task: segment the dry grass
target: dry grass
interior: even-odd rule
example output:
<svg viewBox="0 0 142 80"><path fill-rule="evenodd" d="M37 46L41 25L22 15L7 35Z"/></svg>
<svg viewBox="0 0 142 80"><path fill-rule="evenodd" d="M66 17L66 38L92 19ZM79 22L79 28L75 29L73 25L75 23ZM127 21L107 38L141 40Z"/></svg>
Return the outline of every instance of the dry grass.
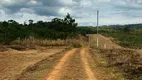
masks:
<svg viewBox="0 0 142 80"><path fill-rule="evenodd" d="M109 76L106 78L101 80L122 80L124 80L120 78L122 77L123 79L123 75L125 79L126 77L126 80L138 80L142 79L142 61L141 63L142 59L141 54L138 54L142 52L141 51L137 51L129 49L126 49L118 45L113 42L112 41L110 38L105 37L101 35L98 35L99 39L99 46L98 50L95 51L97 52L89 52L92 53L99 53L94 55L96 55L96 57L94 58L96 65L101 65L97 67L94 68L98 68L98 70L95 70L102 74L106 75L103 77ZM97 35L90 35L90 41L92 42L90 42L93 46L96 45L96 39ZM96 60L100 60L98 59L102 59L102 63L101 60L99 61ZM94 47L95 49L97 48L95 47ZM105 43L105 47L104 45ZM101 71L97 71L99 70ZM119 75L120 77L118 77ZM97 62L99 63L96 63Z"/></svg>
<svg viewBox="0 0 142 80"><path fill-rule="evenodd" d="M120 73L122 72L119 72L119 69L117 72L117 69L112 67L107 67L108 63L107 65L107 60L103 58L105 57L101 57L103 56L97 51L99 50L89 49L88 52L87 57L91 68L98 80L125 80L124 76Z"/></svg>
<svg viewBox="0 0 142 80"><path fill-rule="evenodd" d="M46 40L40 39L36 39L32 37L22 40L18 39L12 42L11 44L14 45L22 45L27 47L31 46L29 47L34 47L35 45L42 46L68 46L79 47L83 46L84 41L85 42L83 38L81 37L80 37L77 39L72 39L60 40L62 39L54 40L48 40L44 39Z"/></svg>
<svg viewBox="0 0 142 80"><path fill-rule="evenodd" d="M103 50L101 49L99 53L100 54L105 58L107 62L106 65L107 63L106 67L111 68L115 68L119 69L120 72L129 80L137 80L142 79L142 74L141 76L142 72L142 57L141 59L140 54L133 50L125 49L117 49Z"/></svg>
<svg viewBox="0 0 142 80"><path fill-rule="evenodd" d="M67 50L65 50L63 51L58 53L50 56L47 58L46 58L39 62L31 66L30 66L24 71L23 72L21 75L21 76L18 77L17 80L45 80L47 76L52 70L53 68L56 64L56 62L57 64L64 55Z"/></svg>
<svg viewBox="0 0 142 80"><path fill-rule="evenodd" d="M110 38L108 38L101 35L98 35L99 38L99 47L98 50L95 52L99 54L95 54L97 56L93 59L96 60L94 63L97 62L97 60L102 59L102 62L98 61L98 65L101 65L98 68L100 68L100 69L97 69L101 71L104 72L104 75L107 75L109 77L105 79L102 79L102 80L123 80L123 79L118 79L122 77L123 78L123 75L126 78L126 80L139 80L142 79L142 75L141 74L142 74L142 62L141 61L142 61L142 57L141 57L141 54L138 54L141 53L141 51L135 51L136 50L126 49L114 43L114 42L112 42L112 40ZM96 46L96 37L97 37L97 35L90 35L90 40L91 42L90 43L91 43L91 45L93 45L94 46L95 45ZM121 77L118 78L118 77L115 77L115 76L121 76ZM108 73L113 73L108 75ZM101 56L99 58L96 57ZM93 47L94 48L96 49L96 47ZM102 75L103 73L100 72ZM104 46L104 44L106 45ZM97 60L95 58L97 58ZM109 75L111 75L110 77ZM139 52L139 53L136 53ZM97 68L97 67L94 67ZM98 72L99 73L99 71ZM92 46L91 46L92 47ZM90 52L91 53L91 52ZM97 71L97 70L96 71ZM103 70L103 71L102 70ZM122 76L121 75L122 75ZM114 76L114 77L113 77ZM110 79L111 78L111 79Z"/></svg>
<svg viewBox="0 0 142 80"><path fill-rule="evenodd" d="M99 48L106 49L120 48L122 48L120 46L113 42L112 38L108 38L99 34L99 35L94 34L90 34L89 37L90 48L91 47L96 48L97 42L97 36L98 38L98 44Z"/></svg>
<svg viewBox="0 0 142 80"><path fill-rule="evenodd" d="M0 52L0 66L1 64L0 69L0 80L16 80L16 78L20 76L23 71L28 67L35 64L40 61L54 54L62 51L63 50L65 49L58 48L54 48L50 49L43 47L38 47L38 48L33 50L33 49L31 50L19 51L11 49L8 48L8 50L3 52Z"/></svg>

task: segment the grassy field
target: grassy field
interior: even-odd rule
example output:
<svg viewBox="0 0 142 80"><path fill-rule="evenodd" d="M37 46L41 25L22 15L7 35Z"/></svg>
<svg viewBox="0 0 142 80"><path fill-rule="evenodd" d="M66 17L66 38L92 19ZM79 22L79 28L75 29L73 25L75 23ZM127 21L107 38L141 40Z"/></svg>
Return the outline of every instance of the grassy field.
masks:
<svg viewBox="0 0 142 80"><path fill-rule="evenodd" d="M135 48L142 48L142 28L136 29L138 28L131 28L128 30L127 31L126 27L122 28L115 28L111 27L109 28L100 28L100 33L105 36L114 38L114 41L118 44L124 47Z"/></svg>
<svg viewBox="0 0 142 80"><path fill-rule="evenodd" d="M122 25L106 26L100 26L99 29L99 34L101 34L108 37L112 37L116 43L124 47L131 48L136 48L134 49L142 48L142 27L141 27L142 25L135 24L133 25ZM79 30L78 32L82 34L96 34L96 27L77 27L78 31Z"/></svg>

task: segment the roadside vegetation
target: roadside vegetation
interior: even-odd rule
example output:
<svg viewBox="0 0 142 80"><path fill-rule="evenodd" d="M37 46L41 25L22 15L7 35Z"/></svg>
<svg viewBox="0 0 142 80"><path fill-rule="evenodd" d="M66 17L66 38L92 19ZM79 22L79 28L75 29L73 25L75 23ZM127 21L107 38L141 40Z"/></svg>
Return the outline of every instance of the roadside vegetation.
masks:
<svg viewBox="0 0 142 80"><path fill-rule="evenodd" d="M115 42L124 47L132 48L139 49L140 48L141 50L142 46L142 24L134 24L136 25L132 24L130 25L124 25L122 26L118 25L120 26L116 25L111 27L104 27L100 28L100 33L108 37L110 37L114 38Z"/></svg>
<svg viewBox="0 0 142 80"><path fill-rule="evenodd" d="M81 36L79 37L78 35L78 38L72 39L59 39L55 40L41 39L37 39L33 37L28 38L26 39L27 38L23 39L19 39L15 40L10 44L13 45L18 45L23 46L29 48L33 47L33 49L36 45L39 46L61 46L59 47L64 46L77 47L81 47L85 41L82 39L86 39Z"/></svg>
<svg viewBox="0 0 142 80"><path fill-rule="evenodd" d="M94 59L91 59L95 62L90 64L92 64L92 69L96 71L93 72L95 72L100 76L100 80L141 80L142 78L142 62L142 57L141 52L137 49L124 48L116 44L111 41L111 38L105 37L101 35L98 35L99 39L99 48L97 49L93 46L91 45L97 45L93 42L96 42L97 39L95 38L96 36L96 34L92 34L90 38L92 42L90 47L90 52L89 52L92 57L94 57ZM104 44L108 45L106 46L108 47L100 46ZM101 73L101 77L100 75Z"/></svg>
<svg viewBox="0 0 142 80"><path fill-rule="evenodd" d="M13 20L11 20L0 22L0 44L4 44L8 45L12 43L17 41L17 40L21 40L24 41L28 39L32 40L30 39L32 38L36 39L40 40L39 39L43 40L47 39L45 40L55 40L59 39L63 40L70 39L75 39L77 37L76 26L77 28L77 23L75 23L75 19L74 19L69 15L71 14L67 14L67 15L64 19L56 18L52 19L50 22L46 22L42 21L34 22L33 20L29 20L29 23L20 24L17 22Z"/></svg>
<svg viewBox="0 0 142 80"><path fill-rule="evenodd" d="M116 41L114 42L124 47L129 48L133 48L138 49L140 48L141 50L142 46L142 24L131 24L127 25L116 25L100 26L99 29L99 34L101 34L105 36L113 38L113 41ZM81 27L77 27L77 29L79 32L80 33L85 35L86 34L94 34L98 33L96 31L96 27L91 27L79 26Z"/></svg>
<svg viewBox="0 0 142 80"><path fill-rule="evenodd" d="M55 18L48 22L41 21L35 22L33 20L29 20L29 22L27 23L21 24L13 20L11 20L0 22L0 44L7 45L12 44L17 44L21 45L22 44L27 45L24 43L31 44L35 44L45 45L62 46L66 46L69 42L69 45L73 43L74 44L80 44L77 46L81 46L83 44L78 43L82 38L82 40L86 40L85 37L87 38L86 34L96 34L96 27L86 26L76 26L78 25L75 21L70 15L71 14L67 14L64 19L56 18ZM99 29L99 33L103 35L108 37L112 37L116 43L124 47L135 48L142 48L142 24L130 24L128 25L118 25L100 26ZM52 42L52 43L49 42L53 41ZM29 43L30 42L32 43Z"/></svg>
<svg viewBox="0 0 142 80"><path fill-rule="evenodd" d="M125 49L113 49L107 50L101 49L97 52L100 53L97 55L102 55L100 56L104 59L105 63L106 64L102 64L106 70L109 69L113 70L114 75L116 73L121 73L124 77L127 80L141 80L142 78L142 64L141 66L142 62L141 61L142 59L140 55L140 54L133 50Z"/></svg>

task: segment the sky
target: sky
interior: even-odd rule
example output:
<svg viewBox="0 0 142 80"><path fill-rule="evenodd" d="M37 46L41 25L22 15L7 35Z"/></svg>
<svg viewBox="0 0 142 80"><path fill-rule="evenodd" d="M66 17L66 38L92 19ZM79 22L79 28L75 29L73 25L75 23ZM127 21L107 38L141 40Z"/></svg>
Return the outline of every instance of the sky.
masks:
<svg viewBox="0 0 142 80"><path fill-rule="evenodd" d="M131 24L142 23L142 0L0 0L0 21L9 20L13 19L14 20L20 23L24 23L26 20L26 22L30 19L34 20L35 22L40 20L47 21L52 21L50 20L56 17L60 18L64 18L68 12L69 13L70 13L73 18L77 20L75 21L81 26L96 26L96 11L99 10L99 25L107 25L126 24Z"/></svg>

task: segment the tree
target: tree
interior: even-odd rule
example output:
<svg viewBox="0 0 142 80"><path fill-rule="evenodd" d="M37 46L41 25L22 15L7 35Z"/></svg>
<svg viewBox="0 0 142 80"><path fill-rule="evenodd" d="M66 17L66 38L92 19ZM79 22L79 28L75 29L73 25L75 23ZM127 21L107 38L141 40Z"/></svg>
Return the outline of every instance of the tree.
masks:
<svg viewBox="0 0 142 80"><path fill-rule="evenodd" d="M75 24L75 19L72 18L68 12L66 16L64 19L64 23L66 24L67 30L67 31L72 32L76 32L76 28L78 24L76 22Z"/></svg>
<svg viewBox="0 0 142 80"><path fill-rule="evenodd" d="M124 28L123 31L126 32L130 32L130 26L129 28L128 26Z"/></svg>
<svg viewBox="0 0 142 80"><path fill-rule="evenodd" d="M51 26L48 28L53 29L57 31L66 32L76 32L77 23L75 23L75 19L72 19L72 18L69 13L68 13L64 19L56 18L52 19Z"/></svg>
<svg viewBox="0 0 142 80"><path fill-rule="evenodd" d="M31 28L32 30L33 24L34 21L30 19L29 22L29 26L28 24L30 30Z"/></svg>
<svg viewBox="0 0 142 80"><path fill-rule="evenodd" d="M65 18L64 17L64 21L66 24L70 24L72 26L76 27L77 25L77 23L75 23L75 19L72 19L72 18L68 12Z"/></svg>
<svg viewBox="0 0 142 80"><path fill-rule="evenodd" d="M76 29L77 23L75 23L75 19L72 18L69 13L65 16L65 18L64 19L56 18L52 19L52 21L48 22L39 21L35 23L34 22L34 21L30 19L29 21L29 25L28 23L27 25L25 21L24 24L20 24L17 22L13 20L11 20L0 22L0 43L10 44L13 41L18 38L22 39L26 38L30 36L37 38L48 39L59 39L74 38L72 37L76 36Z"/></svg>
<svg viewBox="0 0 142 80"><path fill-rule="evenodd" d="M33 24L34 21L30 19L29 22L29 24Z"/></svg>

